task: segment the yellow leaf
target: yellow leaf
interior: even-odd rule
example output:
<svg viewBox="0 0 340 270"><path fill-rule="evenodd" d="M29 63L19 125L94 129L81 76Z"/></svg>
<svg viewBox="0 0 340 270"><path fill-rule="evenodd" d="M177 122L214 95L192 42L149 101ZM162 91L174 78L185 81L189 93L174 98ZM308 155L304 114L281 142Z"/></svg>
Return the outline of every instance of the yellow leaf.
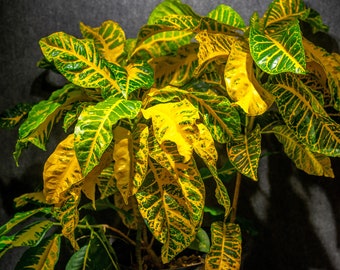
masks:
<svg viewBox="0 0 340 270"><path fill-rule="evenodd" d="M252 72L252 68L253 62L250 53L237 42L235 42L231 49L227 64L226 65L224 74L227 92L231 99L245 111L248 115L253 116L259 115L264 113L268 108L267 104L255 87L251 80L252 76L248 75ZM263 94L265 90L259 89L263 91Z"/></svg>
<svg viewBox="0 0 340 270"><path fill-rule="evenodd" d="M43 191L46 198L47 203L51 203L55 204L59 202L61 198L61 194L69 189L73 184L78 182L82 180L83 178L81 171L74 149L74 137L71 133L66 139L61 142L47 160L44 167L43 175L44 183L44 187Z"/></svg>
<svg viewBox="0 0 340 270"><path fill-rule="evenodd" d="M170 141L176 143L178 151L184 158L184 162L189 161L192 155L193 148L188 138L189 134L194 134L196 131L196 120L200 119L198 111L188 100L184 99L183 101L163 104L159 104L142 111L143 114L146 119L152 119L154 134L156 139L161 146L164 141Z"/></svg>
<svg viewBox="0 0 340 270"><path fill-rule="evenodd" d="M117 187L121 194L126 204L128 204L128 199L131 195L132 183L132 175L133 171L131 166L132 166L131 158L132 152L132 141L131 132L123 127L117 126L114 131L114 136L115 142L113 154L113 158L115 162L114 165L114 169L115 177L117 181Z"/></svg>

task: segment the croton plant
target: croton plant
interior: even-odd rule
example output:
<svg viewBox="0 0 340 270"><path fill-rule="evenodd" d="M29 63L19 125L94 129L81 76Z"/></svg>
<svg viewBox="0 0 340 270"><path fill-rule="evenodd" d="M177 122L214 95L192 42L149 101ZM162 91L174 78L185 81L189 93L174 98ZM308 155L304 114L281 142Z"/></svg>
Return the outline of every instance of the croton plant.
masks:
<svg viewBox="0 0 340 270"><path fill-rule="evenodd" d="M2 113L1 127L12 127L20 124L14 156L17 163L23 149L32 144L44 150L54 126L61 121L67 137L61 140L44 165L42 191L24 194L14 200L18 213L0 228L0 257L12 248L27 247L15 269L52 269L60 264L61 255L72 246L69 258L62 257L67 269L119 269L122 264L116 243L120 241L135 249L130 263L142 270L144 264L158 269L179 257L184 250L192 249L201 251L206 269L239 269L241 264L241 229L235 218L240 178L258 180L257 172L261 155L261 137L272 135L295 165L308 174L334 178L330 157L340 157L340 127L338 122L340 114L340 56L317 46L306 38L300 28L300 24L308 25L314 32L327 30L318 13L304 4L303 0L274 0L262 17L255 11L247 25L232 7L221 4L204 16L196 14L191 7L176 0L165 0L153 10L146 25L142 26L136 38L126 39L123 29L115 21L106 21L96 28L80 23L81 39L59 31L41 39L39 43L44 57L39 63L40 67L59 73L68 81L62 88L52 93L48 99L33 105L21 104ZM205 211L216 216L210 224L204 223ZM206 196L206 189L213 186L214 196ZM233 204L228 195L233 194ZM220 207L213 207L215 201Z"/></svg>

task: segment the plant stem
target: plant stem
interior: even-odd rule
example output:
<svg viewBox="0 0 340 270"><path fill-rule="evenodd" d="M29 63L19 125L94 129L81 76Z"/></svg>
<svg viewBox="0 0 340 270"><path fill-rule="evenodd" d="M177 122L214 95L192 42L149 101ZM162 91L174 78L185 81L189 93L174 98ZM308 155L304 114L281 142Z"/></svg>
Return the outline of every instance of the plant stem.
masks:
<svg viewBox="0 0 340 270"><path fill-rule="evenodd" d="M238 172L236 176L236 180L234 192L232 207L232 213L230 222L233 223L235 222L236 218L237 209L239 194L241 182L242 174Z"/></svg>

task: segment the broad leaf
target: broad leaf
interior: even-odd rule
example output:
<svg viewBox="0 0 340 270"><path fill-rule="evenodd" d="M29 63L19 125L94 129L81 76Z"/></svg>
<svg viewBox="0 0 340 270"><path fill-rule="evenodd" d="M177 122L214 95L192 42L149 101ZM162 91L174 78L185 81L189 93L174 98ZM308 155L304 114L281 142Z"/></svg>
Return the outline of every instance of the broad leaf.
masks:
<svg viewBox="0 0 340 270"><path fill-rule="evenodd" d="M302 40L301 31L297 20L293 20L292 22L286 25L268 33L261 32L257 23L252 23L249 34L249 44L252 57L257 65L264 71L270 74L276 74L286 72L290 72L302 74L305 73L305 55ZM255 17L252 21L256 21Z"/></svg>
<svg viewBox="0 0 340 270"><path fill-rule="evenodd" d="M21 103L19 103L12 108L6 110L0 114L0 128L12 128L16 126L28 113L31 110L32 106L31 104Z"/></svg>
<svg viewBox="0 0 340 270"><path fill-rule="evenodd" d="M303 20L306 21L312 28L312 32L315 33L319 31L328 32L329 28L328 26L324 24L321 17L319 13L313 9L310 8L309 16L305 19Z"/></svg>
<svg viewBox="0 0 340 270"><path fill-rule="evenodd" d="M179 48L177 52L176 56L166 56L157 58L152 60L151 64L156 72L155 75L155 82L158 88L163 87L170 84L171 85L179 87L183 85L190 80L191 80L198 62L197 61L197 56L198 44L193 43Z"/></svg>
<svg viewBox="0 0 340 270"><path fill-rule="evenodd" d="M142 186L136 194L140 212L154 236L163 244L162 251L162 261L166 263L173 259L176 255L189 246L194 239L201 222L203 212L204 200L204 185L202 180L192 159L185 163L179 161L183 158L176 152L176 148L172 147L171 155L174 159L175 164L174 175L156 163L150 163L150 167L153 175L145 180Z"/></svg>
<svg viewBox="0 0 340 270"><path fill-rule="evenodd" d="M209 130L214 139L215 140L220 143L225 143L229 141L236 136L241 132L240 127L240 117L235 107L232 107L230 101L226 97L214 95L207 93L194 92L187 95L188 100L195 106L197 107L199 111L205 125Z"/></svg>
<svg viewBox="0 0 340 270"><path fill-rule="evenodd" d="M190 244L189 248L195 250L206 253L208 253L210 248L210 239L208 234L201 228L197 232L195 240Z"/></svg>
<svg viewBox="0 0 340 270"><path fill-rule="evenodd" d="M28 203L38 205L40 206L48 204L47 203L45 197L42 191L38 192L28 193L26 193L14 199L14 204L16 208L22 207L28 204Z"/></svg>
<svg viewBox="0 0 340 270"><path fill-rule="evenodd" d="M187 137L196 132L194 126L199 118L198 110L189 102L186 100L182 100L184 101L163 104L159 104L142 111L143 114L146 119L152 119L152 122L154 131L154 135L160 145L166 141L171 141L176 143L179 153L183 156L186 161L190 160L192 153L192 146Z"/></svg>
<svg viewBox="0 0 340 270"><path fill-rule="evenodd" d="M17 270L28 269L43 270L47 270L54 269L57 263L59 258L60 250L61 237L59 234L55 234L50 237L43 240L38 246L30 248L23 254L15 268Z"/></svg>
<svg viewBox="0 0 340 270"><path fill-rule="evenodd" d="M116 81L119 86L124 97L127 99L130 94L135 91L139 89L148 89L153 85L154 81L154 75L153 70L149 64L145 62L139 61L134 62L136 63L132 63L123 68L115 64L109 63L108 66L115 76Z"/></svg>
<svg viewBox="0 0 340 270"><path fill-rule="evenodd" d="M235 27L240 28L245 28L246 26L242 18L239 13L237 13L234 9L229 6L222 4L221 4L207 14L207 17L211 18L222 23Z"/></svg>
<svg viewBox="0 0 340 270"><path fill-rule="evenodd" d="M262 114L268 109L268 105L262 97L251 80L251 76L248 74L252 74L253 70L252 66L253 62L249 52L245 49L243 45L238 42L235 42L232 47L224 72L224 76L226 87L227 92L229 97L246 112L249 116L254 116Z"/></svg>
<svg viewBox="0 0 340 270"><path fill-rule="evenodd" d="M139 112L141 105L140 101L132 101L120 99L114 97L110 97L102 102L97 103L96 105L87 107L81 114L76 125L74 135L75 133L75 146L76 154L82 169L83 175L86 176L100 161L103 154L112 141L113 136L112 131L112 127L116 124L118 120L126 118L131 119L135 118Z"/></svg>
<svg viewBox="0 0 340 270"><path fill-rule="evenodd" d="M118 192L116 181L114 175L114 163L112 162L109 166L104 169L98 177L97 179L97 183L98 189L100 193L100 198L103 199L108 197Z"/></svg>
<svg viewBox="0 0 340 270"><path fill-rule="evenodd" d="M47 202L54 204L59 203L61 199L61 194L66 191L74 184L79 182L83 180L83 176L74 150L74 137L72 133L64 140L59 144L55 150L50 156L45 163L44 168L43 176L44 180L44 194Z"/></svg>
<svg viewBox="0 0 340 270"><path fill-rule="evenodd" d="M119 63L119 58L124 50L125 38L125 34L123 30L117 22L111 21L109 20L102 23L100 27L92 28L88 26L83 23L80 23L80 29L84 38L93 39L95 44L96 48L103 58L105 58L108 62L115 63Z"/></svg>
<svg viewBox="0 0 340 270"><path fill-rule="evenodd" d="M138 209L138 205L136 200L134 196L129 197L126 203L125 198L120 194L122 193L116 193L114 197L114 204L117 209L119 209L118 213L124 225L129 229L137 230L140 222L142 221L141 216Z"/></svg>
<svg viewBox="0 0 340 270"><path fill-rule="evenodd" d="M307 86L290 74L286 74L284 75L279 75L272 79L272 83L268 88L276 97L276 103L283 118L289 128L293 130L299 141L307 147L310 151L330 156L340 156L340 126L328 116L323 107L311 92Z"/></svg>
<svg viewBox="0 0 340 270"><path fill-rule="evenodd" d="M264 15L264 27L268 29L270 27L276 27L276 24L284 24L291 20L299 19L303 20L307 18L309 14L309 9L306 8L304 1L300 0L275 0L270 4L268 9Z"/></svg>
<svg viewBox="0 0 340 270"><path fill-rule="evenodd" d="M331 96L331 103L336 110L340 111L340 60L337 59L336 54L331 54L322 48L315 45L308 40L304 39L303 44L305 48L307 59L311 61L315 61L317 63L322 67L325 74L326 74L327 78L328 85ZM319 74L315 74L319 77L318 78L322 79Z"/></svg>
<svg viewBox="0 0 340 270"><path fill-rule="evenodd" d="M39 44L45 57L55 65L59 72L65 76L68 80L77 85L88 88L101 88L105 96L114 95L119 95L120 91L118 86L113 76L105 65L105 63L96 49L94 40L90 39L77 39L74 37L61 32L58 32L40 40Z"/></svg>
<svg viewBox="0 0 340 270"><path fill-rule="evenodd" d="M239 137L232 141L230 145L227 146L229 160L239 172L248 177L254 180L258 179L257 173L259 160L261 152L261 138L260 127L258 126L248 134L244 135L240 135Z"/></svg>
<svg viewBox="0 0 340 270"><path fill-rule="evenodd" d="M284 151L287 155L295 164L297 168L302 170L311 175L323 176L328 177L334 177L333 171L331 167L331 162L330 158L321 154L313 153L307 149L304 145L300 144L292 131L285 126L275 126L272 130L277 138L284 146Z"/></svg>
<svg viewBox="0 0 340 270"><path fill-rule="evenodd" d="M212 243L210 251L207 255L205 262L205 269L210 270L215 269L222 270L240 269L241 259L241 252L242 248L241 243L241 231L239 225L232 223L225 224L221 222L214 222L211 227Z"/></svg>

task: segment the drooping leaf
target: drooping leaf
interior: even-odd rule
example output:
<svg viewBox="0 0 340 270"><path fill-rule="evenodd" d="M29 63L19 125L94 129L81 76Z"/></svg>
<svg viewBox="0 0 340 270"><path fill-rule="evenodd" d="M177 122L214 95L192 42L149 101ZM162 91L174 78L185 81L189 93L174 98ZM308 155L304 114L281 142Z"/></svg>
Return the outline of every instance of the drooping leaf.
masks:
<svg viewBox="0 0 340 270"><path fill-rule="evenodd" d="M12 128L16 126L28 113L31 110L32 106L31 104L23 103L19 103L12 108L6 110L0 114L0 128Z"/></svg>
<svg viewBox="0 0 340 270"><path fill-rule="evenodd" d="M239 225L232 223L225 224L221 222L214 222L211 227L212 243L210 251L207 255L205 262L205 269L208 270L216 269L221 270L225 270L240 269L241 261L241 252L242 248L241 243L241 231Z"/></svg>
<svg viewBox="0 0 340 270"><path fill-rule="evenodd" d="M129 229L137 230L138 228L138 223L140 223L141 216L138 209L138 205L136 200L134 196L129 197L126 203L125 198L120 194L122 193L116 193L114 197L114 205L119 209L118 213L121 218L121 219L125 226Z"/></svg>
<svg viewBox="0 0 340 270"><path fill-rule="evenodd" d="M116 181L114 175L114 163L112 162L109 166L104 169L98 177L97 184L100 194L100 198L103 199L108 197L118 192Z"/></svg>
<svg viewBox="0 0 340 270"><path fill-rule="evenodd" d="M88 26L83 23L80 23L80 29L84 38L93 39L97 50L98 50L102 57L106 59L109 62L114 63L118 63L121 56L124 51L125 38L125 34L123 30L117 22L111 21L109 20L102 23L100 27L93 28Z"/></svg>
<svg viewBox="0 0 340 270"><path fill-rule="evenodd" d="M291 72L301 74L305 74L305 65L306 67L304 48L302 42L302 37L300 28L297 20L294 20L283 27L277 28L273 31L265 33L260 30L255 18L253 18L254 23L252 23L249 33L249 44L252 57L256 64L264 71L270 74L276 74L284 72Z"/></svg>
<svg viewBox="0 0 340 270"><path fill-rule="evenodd" d="M307 146L308 150L328 156L340 156L340 125L331 119L325 111L323 107L310 91L307 86L290 74L285 74L274 77L272 82L268 89L276 96L276 103L285 122L295 135L301 143Z"/></svg>
<svg viewBox="0 0 340 270"><path fill-rule="evenodd" d="M199 111L205 125L209 130L214 139L215 140L220 143L226 143L239 134L241 130L240 125L240 117L235 107L232 107L230 101L225 97L216 95L212 95L208 93L193 92L187 95L188 100L197 107Z"/></svg>
<svg viewBox="0 0 340 270"><path fill-rule="evenodd" d="M218 6L213 10L208 13L207 16L208 17L215 20L228 25L239 28L245 28L246 26L242 18L239 13L237 13L234 9L229 6L222 4Z"/></svg>
<svg viewBox="0 0 340 270"><path fill-rule="evenodd" d="M105 96L114 95L120 95L120 90L113 76L109 70L105 65L105 63L96 49L94 40L90 39L78 39L62 32L58 32L40 40L39 44L45 57L55 65L59 72L65 76L68 80L77 85L87 88L101 88Z"/></svg>
<svg viewBox="0 0 340 270"><path fill-rule="evenodd" d="M113 137L112 130L113 125L117 123L118 120L126 118L131 119L135 118L139 111L142 104L138 101L127 100L110 97L102 102L97 103L96 105L87 107L81 114L76 125L74 135L75 133L75 146L76 154L84 176L86 176L100 161L103 154L111 142Z"/></svg>
<svg viewBox="0 0 340 270"><path fill-rule="evenodd" d="M44 168L43 176L44 180L44 194L47 202L54 204L59 203L61 199L61 194L66 191L74 184L79 182L83 180L83 176L74 150L74 137L71 133L66 139L59 143L59 144L55 150L50 156L45 163Z"/></svg>
<svg viewBox="0 0 340 270"><path fill-rule="evenodd" d="M195 69L197 65L197 56L198 44L193 43L179 48L175 56L166 56L152 59L151 64L156 72L155 75L155 81L156 85L160 88L170 84L171 85L179 87L183 85L187 82L192 79Z"/></svg>
<svg viewBox="0 0 340 270"><path fill-rule="evenodd" d="M284 24L288 21L299 19L303 20L307 18L309 14L309 9L305 6L304 1L300 0L274 0L269 6L268 10L264 13L264 27L268 29L269 27L273 28L278 24Z"/></svg>
<svg viewBox="0 0 340 270"><path fill-rule="evenodd" d="M53 269L57 263L59 258L60 251L61 235L57 234L52 235L52 236L41 241L41 243L35 247L29 248L22 256L16 266L15 270L33 269L38 270L48 270Z"/></svg>
<svg viewBox="0 0 340 270"><path fill-rule="evenodd" d="M240 43L236 42L233 45L225 68L224 75L225 82L228 95L238 105L249 115L252 116L263 114L268 108L266 101L262 98L260 94L251 80L251 76L248 74L252 74L253 70L252 68L253 62L248 50L247 50Z"/></svg>
<svg viewBox="0 0 340 270"><path fill-rule="evenodd" d="M136 194L136 196L141 214L155 237L163 244L162 251L162 261L166 263L173 259L176 255L190 245L194 239L202 219L204 200L204 185L193 160L183 163L179 161L183 159L176 151L177 151L173 144L170 144L168 148L172 145L172 150L171 155L174 159L175 167L173 174L156 163L150 163L151 170L153 175L145 179L142 186Z"/></svg>
<svg viewBox="0 0 340 270"><path fill-rule="evenodd" d="M261 138L260 127L258 126L248 134L244 135L239 135L239 137L232 141L232 143L227 147L228 152L228 156L230 161L239 172L248 177L254 180L258 179L257 173L259 160L261 152Z"/></svg>
<svg viewBox="0 0 340 270"><path fill-rule="evenodd" d="M199 118L198 110L189 102L185 98L183 101L163 104L159 104L142 111L143 114L146 119L152 119L153 127L154 131L154 135L160 145L166 141L171 141L176 143L179 153L184 157L185 161L191 160L192 152L192 146L187 137L191 134L195 133L195 129L194 126Z"/></svg>
<svg viewBox="0 0 340 270"><path fill-rule="evenodd" d="M306 21L312 28L312 32L315 33L319 31L328 32L329 28L328 26L324 24L320 15L316 10L310 8L309 16L303 20Z"/></svg>
<svg viewBox="0 0 340 270"><path fill-rule="evenodd" d="M307 149L304 145L300 144L293 132L285 126L282 125L273 127L272 131L278 139L284 146L284 150L287 155L295 164L297 168L302 170L311 175L330 177L334 178L334 174L331 166L331 162L330 158L321 154L313 153Z"/></svg>
<svg viewBox="0 0 340 270"><path fill-rule="evenodd" d="M192 249L196 250L201 252L208 253L210 248L210 239L207 233L201 228L197 232L195 240L191 243L189 248Z"/></svg>
<svg viewBox="0 0 340 270"><path fill-rule="evenodd" d="M6 223L0 227L0 234L1 236L6 234L17 225L31 217L39 213L50 214L51 212L51 208L49 207L45 207L43 208L39 208L32 210L24 212L19 212L15 214L13 218L12 218Z"/></svg>
<svg viewBox="0 0 340 270"><path fill-rule="evenodd" d="M111 71L115 74L115 78L119 86L124 97L127 98L130 94L136 90L141 89L148 89L153 85L154 81L154 73L152 67L148 63L141 61L137 61L130 64L123 68L117 65L111 63L107 64Z"/></svg>
<svg viewBox="0 0 340 270"><path fill-rule="evenodd" d="M315 45L308 40L304 39L303 44L305 48L307 59L314 61L320 65L326 75L329 89L331 97L331 101L329 102L333 105L336 110L340 111L340 60L337 61L336 54L331 54L322 48ZM318 74L316 74L321 80L324 79Z"/></svg>

